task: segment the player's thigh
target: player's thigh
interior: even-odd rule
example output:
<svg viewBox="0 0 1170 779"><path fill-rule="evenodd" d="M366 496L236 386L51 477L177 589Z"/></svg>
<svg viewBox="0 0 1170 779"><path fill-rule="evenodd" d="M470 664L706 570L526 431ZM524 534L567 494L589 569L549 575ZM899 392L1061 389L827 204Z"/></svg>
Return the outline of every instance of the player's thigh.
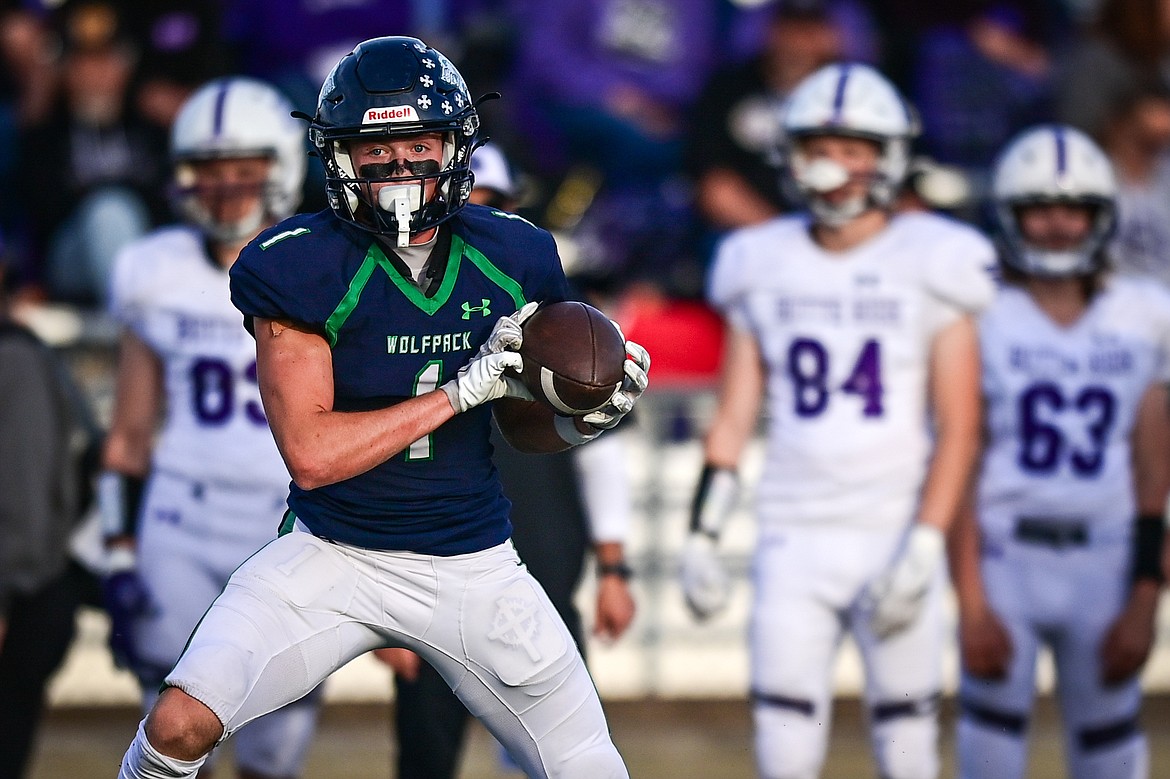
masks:
<svg viewBox="0 0 1170 779"><path fill-rule="evenodd" d="M753 562L754 593L749 628L752 684L753 692L760 694L792 696L815 703L828 699L832 663L843 634L843 610L835 602L832 593L826 591L826 579L834 576L833 570L823 568L815 558L821 551L816 538L803 533L793 533L759 542Z"/></svg>
<svg viewBox="0 0 1170 779"><path fill-rule="evenodd" d="M234 573L224 590L204 616L167 681L204 703L221 719L227 736L248 722L307 694L334 670L355 657L386 642L383 637L348 613L362 583L357 569L340 549L307 533L293 532L272 542L255 554Z"/></svg>
<svg viewBox="0 0 1170 779"><path fill-rule="evenodd" d="M595 770L598 776L624 776L595 688L569 632L539 584L518 562L510 543L479 554L464 567L444 563L440 576L440 602L435 622L447 622L455 609L462 649L467 654L460 669L459 650L448 646L442 654L430 649L424 653L451 684L462 701L509 750L513 757L533 776L588 776ZM463 584L458 604L443 597L459 579Z"/></svg>
<svg viewBox="0 0 1170 779"><path fill-rule="evenodd" d="M948 639L948 628L945 610L946 578L940 570L930 584L921 609L915 620L903 630L881 639L875 636L869 624L869 614L858 610L851 612L852 631L861 654L866 674L866 698L869 705L882 709L897 702L917 702L924 707L940 693L942 681L942 655Z"/></svg>

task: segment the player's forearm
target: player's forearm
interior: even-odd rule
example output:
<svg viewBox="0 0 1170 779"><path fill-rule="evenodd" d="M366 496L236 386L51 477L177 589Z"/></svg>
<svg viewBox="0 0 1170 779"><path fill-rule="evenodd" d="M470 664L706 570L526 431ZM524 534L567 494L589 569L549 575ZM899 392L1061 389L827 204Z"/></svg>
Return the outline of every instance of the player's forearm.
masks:
<svg viewBox="0 0 1170 779"><path fill-rule="evenodd" d="M294 482L303 489L311 489L343 481L366 472L403 451L415 441L429 434L455 415L445 392L433 391L386 408L369 411L347 412L321 410L287 418L270 414L270 422L279 448Z"/></svg>
<svg viewBox="0 0 1170 779"><path fill-rule="evenodd" d="M969 502L965 501L959 512L954 526L948 536L948 559L953 584L962 614L974 614L986 609L987 603L980 567L980 536L974 506Z"/></svg>
<svg viewBox="0 0 1170 779"><path fill-rule="evenodd" d="M1133 435L1134 459L1134 480L1139 515L1161 516L1166 509L1167 496L1170 492L1170 395L1164 385L1150 387L1143 397L1139 408Z"/></svg>
<svg viewBox="0 0 1170 779"><path fill-rule="evenodd" d="M918 510L919 521L933 525L946 533L952 525L963 500L979 455L978 433L975 429L962 432L956 430L939 437L928 470Z"/></svg>

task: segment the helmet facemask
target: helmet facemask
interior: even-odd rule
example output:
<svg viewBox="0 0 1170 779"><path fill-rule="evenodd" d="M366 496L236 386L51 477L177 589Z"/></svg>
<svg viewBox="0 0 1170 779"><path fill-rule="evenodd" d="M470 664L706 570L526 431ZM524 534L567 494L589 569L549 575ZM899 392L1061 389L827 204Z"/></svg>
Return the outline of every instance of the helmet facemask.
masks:
<svg viewBox="0 0 1170 779"><path fill-rule="evenodd" d="M441 161L427 159L414 161L394 159L384 163L366 163L356 170L349 149L350 142L375 140L380 137L406 139L411 136L373 135L367 134L358 138L332 141L331 146L332 165L338 174L330 180L330 195L337 191L344 199L346 209L361 226L376 233L396 235L396 245L401 248L408 246L411 237L432 228L447 217L451 201L451 189L456 186L456 198L462 193L457 182L464 182L469 195L470 187L469 166L455 164L458 151L452 133L443 133Z"/></svg>
<svg viewBox="0 0 1170 779"><path fill-rule="evenodd" d="M881 139L852 134L840 133L844 137L856 137L873 142L878 146L879 154L873 170L868 173L851 172L841 163L825 157L810 158L803 149L802 140L817 135L838 135L831 132L804 134L793 139L788 166L792 177L816 222L831 227L838 227L847 223L869 210L876 208L886 210L891 208L908 165L907 142L903 139ZM854 181L865 181L865 191L845 201L834 202L824 196Z"/></svg>
<svg viewBox="0 0 1170 779"><path fill-rule="evenodd" d="M1111 199L1096 197L1069 197L1065 198L1035 198L1004 201L997 205L997 218L1001 225L1001 237L1005 252L1005 260L1018 271L1031 276L1055 278L1088 275L1097 271L1104 265L1104 249L1113 232L1116 221L1116 207ZM1029 240L1020 223L1020 211L1025 208L1053 204L1063 204L1090 209L1090 226L1084 237L1075 246L1057 249L1042 247Z"/></svg>
<svg viewBox="0 0 1170 779"><path fill-rule="evenodd" d="M282 195L272 152L257 151L216 157L180 158L176 160L172 186L172 198L183 218L196 226L213 242L231 244L248 240L267 224L277 221ZM214 159L264 159L269 170L263 180L207 183L201 180L196 168ZM254 204L244 215L229 219L217 214L224 201L248 197L254 198Z"/></svg>

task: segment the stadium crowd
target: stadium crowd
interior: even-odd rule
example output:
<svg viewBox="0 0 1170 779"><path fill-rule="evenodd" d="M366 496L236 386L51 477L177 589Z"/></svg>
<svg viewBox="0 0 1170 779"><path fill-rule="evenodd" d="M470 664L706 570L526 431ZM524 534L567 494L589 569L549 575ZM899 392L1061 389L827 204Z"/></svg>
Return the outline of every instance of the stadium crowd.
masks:
<svg viewBox="0 0 1170 779"><path fill-rule="evenodd" d="M912 138L902 187L880 204L883 215L914 213L950 217L938 238L960 243L973 270L994 251L957 234L1017 238L991 206L1003 150L1037 125L1054 125L1086 144L1083 159L1108 161L1110 190L1072 204L1092 214L1106 199L1117 223L1093 238L1109 239L1110 269L1170 295L1170 3L1165 0L533 0L69 0L6 0L0 20L0 215L0 274L13 320L35 322L39 311L60 307L101 321L119 308L111 293L118 257L158 229L183 220L169 140L182 107L214 78L247 76L274 86L305 119L316 113L333 65L361 41L377 36L415 35L449 56L470 87L486 134L515 169L517 213L556 236L566 274L577 289L628 326L626 334L648 348L662 378L711 382L717 373L725 321L745 331L752 314L710 283L729 236L807 207L810 186L794 180L784 144L816 146L821 134L784 125L784 102L831 63L863 63L906 104L906 136ZM978 662L963 684L979 705L967 711L968 773L979 776L977 753L1017 748L1001 775L1011 775L1025 748L1014 737L1027 726L1006 718L1001 706L1028 707L986 688L988 678L1032 681L1032 670L1010 667L1002 639L1008 628L989 618L965 637ZM890 565L886 591L898 588L897 576L922 578L920 600L945 553L944 535L956 525L968 532L957 569L972 578L963 603L987 607L976 570L981 552L970 524L951 519L966 490L957 488L936 512L949 518L915 541L930 551L894 552L892 559L923 563L918 572ZM1094 756L1072 766L1076 776L1113 776L1098 750L1124 742L1141 761L1131 686L1106 723L1087 718L1079 749ZM1161 559L1144 557L1137 579L1158 579L1131 628L1097 624L1093 640L1109 632L1121 679L1131 681L1149 650L1140 637L1161 586ZM1165 495L1160 478L1166 440L1150 434L1136 443L1155 465L1138 464L1136 505L1148 544ZM715 433L696 503L695 531L717 541L719 527L702 508L739 456L721 454ZM1039 301L1052 289L1028 280L1052 274L1024 250L1000 245L1008 276ZM821 704L755 689L759 732L778 732L788 725L774 718ZM683 588L697 618L715 612L701 579L714 570L712 541L702 540L704 556ZM1008 536L1031 543L1086 545L1085 528L1075 538L1027 516ZM311 159L295 209L304 215L329 209L322 166ZM1149 385L1134 380L1139 432L1163 423L1146 394L1163 377L1152 367ZM910 710L874 708L876 740L886 720L934 715L936 684ZM1102 415L1086 439L1099 445L1116 411L1091 391L1071 402ZM843 391L871 398L882 386L853 379L878 365L868 343ZM781 747L757 733L761 770L789 776ZM735 356L752 381L769 336L757 332ZM975 316L987 304L973 281L945 317ZM918 618L914 602L910 615L857 637L876 646ZM887 758L890 775L933 776L936 764ZM1170 312L1157 298L1136 291L1128 311ZM0 575L0 605L29 587ZM793 380L812 384L795 349L788 352ZM824 408L797 395L795 414L806 419ZM1104 268L1078 270L1093 296ZM993 604L1012 585L992 580L987 599ZM1082 288L1060 288L1080 315ZM754 434L756 421L733 411L736 426ZM859 216L835 214L822 222L836 229ZM1022 196L1008 223L1035 204ZM969 729L992 724L995 735ZM857 560L873 554L862 542Z"/></svg>

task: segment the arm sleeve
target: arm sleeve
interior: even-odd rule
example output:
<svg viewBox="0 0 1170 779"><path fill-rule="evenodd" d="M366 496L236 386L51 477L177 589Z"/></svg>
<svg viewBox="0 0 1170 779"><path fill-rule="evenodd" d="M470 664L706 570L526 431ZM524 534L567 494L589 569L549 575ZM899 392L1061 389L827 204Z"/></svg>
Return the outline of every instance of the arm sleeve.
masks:
<svg viewBox="0 0 1170 779"><path fill-rule="evenodd" d="M573 462L590 531L591 540L595 543L612 542L626 543L631 523L631 505L632 497L629 480L628 455L625 438L628 434L614 431L573 449Z"/></svg>

